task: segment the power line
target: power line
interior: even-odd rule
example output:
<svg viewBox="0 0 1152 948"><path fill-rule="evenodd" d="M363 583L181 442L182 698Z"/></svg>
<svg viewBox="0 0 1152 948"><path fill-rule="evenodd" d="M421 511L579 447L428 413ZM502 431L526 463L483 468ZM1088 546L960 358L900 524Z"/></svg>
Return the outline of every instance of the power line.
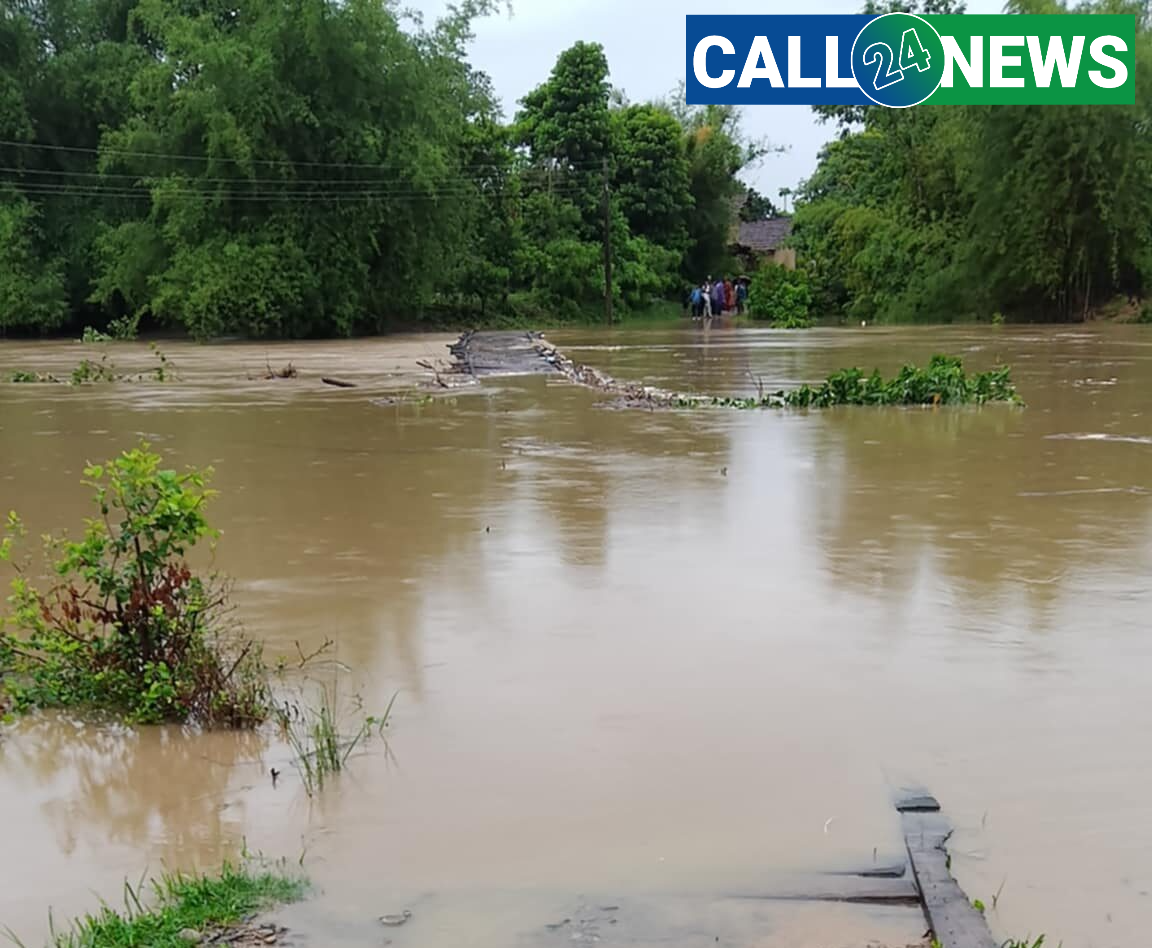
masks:
<svg viewBox="0 0 1152 948"><path fill-rule="evenodd" d="M300 203L342 202L349 201L411 202L434 201L472 196L477 192L466 190L443 190L430 193L364 190L360 191L254 191L175 189L157 189L117 187L77 187L61 184L38 184L20 185L15 182L0 182L12 184L25 196L103 198L150 200L157 199L200 200L224 199L233 201ZM554 188L549 193L561 196L584 193L580 188ZM526 200L536 194L506 194L501 196L504 200Z"/></svg>
<svg viewBox="0 0 1152 948"><path fill-rule="evenodd" d="M330 162L308 161L288 159L249 159L174 153L153 152L122 149L56 145L0 139L0 146L111 157L134 157L206 162L216 162L281 167L301 167L377 169L396 170L389 163ZM576 169L591 169L600 167L601 161L567 162L566 167ZM461 166L461 170L504 167L493 163L477 163Z"/></svg>
<svg viewBox="0 0 1152 948"><path fill-rule="evenodd" d="M321 178L293 178L289 177L269 178L236 177L224 178L196 178L187 179L196 183L214 183L237 184L261 183L291 185L320 184L329 185L359 185L413 183L411 178L359 178L355 179ZM37 169L8 166L0 166L0 172L21 175L107 180L111 179L137 181L144 179L162 179L164 175L70 171L55 169ZM448 175L441 180L482 184L494 180L492 175Z"/></svg>
<svg viewBox="0 0 1152 948"><path fill-rule="evenodd" d="M0 183L12 185L18 190L28 192L80 192L115 195L138 194L147 196L184 195L204 197L240 197L247 196L270 197L342 197L387 199L417 198L421 199L460 198L484 195L477 190L459 186L424 189L402 188L368 188L337 190L324 188L298 189L255 188L251 189L225 188L211 188L111 185L105 188L94 184L44 183L25 183L1 178ZM581 189L568 187L553 189L552 193L579 193Z"/></svg>

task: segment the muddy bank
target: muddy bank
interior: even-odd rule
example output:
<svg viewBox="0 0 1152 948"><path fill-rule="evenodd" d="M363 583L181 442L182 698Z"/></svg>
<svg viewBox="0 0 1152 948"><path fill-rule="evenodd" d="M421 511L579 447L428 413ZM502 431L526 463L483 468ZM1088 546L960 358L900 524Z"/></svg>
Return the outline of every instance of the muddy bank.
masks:
<svg viewBox="0 0 1152 948"><path fill-rule="evenodd" d="M526 890L487 892L470 896L459 893L424 893L404 925L387 925L367 912L355 913L350 906L328 911L316 904L300 903L287 916L297 948L360 948L367 945L388 945L392 948L422 948L458 944L478 948L500 945L527 948L559 948L564 945L609 948L863 948L931 948L931 938L925 937L923 917L913 908L820 902L780 902L766 899L691 892L606 893L590 892L574 895Z"/></svg>

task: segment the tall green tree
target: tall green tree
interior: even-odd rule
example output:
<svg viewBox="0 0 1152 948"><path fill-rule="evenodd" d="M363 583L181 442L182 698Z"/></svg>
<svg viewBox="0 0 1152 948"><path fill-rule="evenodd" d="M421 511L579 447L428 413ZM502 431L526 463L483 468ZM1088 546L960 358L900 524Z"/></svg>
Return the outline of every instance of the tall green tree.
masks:
<svg viewBox="0 0 1152 948"><path fill-rule="evenodd" d="M614 177L612 185L614 197L629 226L631 233L683 253L689 244L689 231L695 200L690 188L690 169L683 130L670 111L654 104L627 106L614 112Z"/></svg>
<svg viewBox="0 0 1152 948"><path fill-rule="evenodd" d="M603 48L583 42L566 50L511 124L504 120L488 78L469 66L466 54L474 20L493 10L495 0L462 0L431 26L408 26L392 0L9 0L0 13L0 328L11 332L75 330L125 316L186 330L196 337L337 335L378 330L423 319L582 314L603 302L605 237L610 237L618 313L676 291L679 277L722 261L740 185L734 178L753 156L732 111L690 111L667 103L631 105L611 86Z"/></svg>
<svg viewBox="0 0 1152 948"><path fill-rule="evenodd" d="M795 242L813 278L819 305L827 311L872 319L932 321L1001 311L1027 318L1076 320L1117 293L1144 294L1152 277L1152 115L1149 111L1152 64L1147 14L1142 6L1108 1L1078 6L1074 12L1128 12L1137 17L1136 105L1099 108L1076 106L918 107L914 109L818 108L818 114L839 124L841 135L823 150L818 167L800 193L795 220ZM1045 0L1018 0L1009 6L1010 13L1061 13L1067 9Z"/></svg>

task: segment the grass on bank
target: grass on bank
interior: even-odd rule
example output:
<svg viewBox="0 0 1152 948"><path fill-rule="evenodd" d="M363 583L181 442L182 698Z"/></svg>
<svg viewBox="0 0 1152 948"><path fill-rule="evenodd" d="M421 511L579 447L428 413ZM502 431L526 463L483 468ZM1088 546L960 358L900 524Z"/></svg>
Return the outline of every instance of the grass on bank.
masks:
<svg viewBox="0 0 1152 948"><path fill-rule="evenodd" d="M125 883L124 910L117 910L105 904L100 910L74 921L67 932L58 932L53 928L50 945L57 948L188 948L190 931L206 936L246 921L253 914L275 906L300 900L306 892L307 881L278 870L253 871L241 866L226 864L217 875L194 876L172 873L162 875L147 886ZM18 946L27 947L9 931L7 936Z"/></svg>

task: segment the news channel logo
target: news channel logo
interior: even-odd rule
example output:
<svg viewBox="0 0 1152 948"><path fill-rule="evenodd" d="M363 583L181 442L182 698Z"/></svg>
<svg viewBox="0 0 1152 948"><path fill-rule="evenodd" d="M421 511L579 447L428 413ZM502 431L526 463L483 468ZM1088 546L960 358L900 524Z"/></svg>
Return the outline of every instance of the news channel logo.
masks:
<svg viewBox="0 0 1152 948"><path fill-rule="evenodd" d="M761 104L860 105L907 108L926 102L946 104L1135 104L1135 16L1123 14L924 14L896 12L877 15L689 15L686 19L687 103L692 104L745 105Z"/></svg>

